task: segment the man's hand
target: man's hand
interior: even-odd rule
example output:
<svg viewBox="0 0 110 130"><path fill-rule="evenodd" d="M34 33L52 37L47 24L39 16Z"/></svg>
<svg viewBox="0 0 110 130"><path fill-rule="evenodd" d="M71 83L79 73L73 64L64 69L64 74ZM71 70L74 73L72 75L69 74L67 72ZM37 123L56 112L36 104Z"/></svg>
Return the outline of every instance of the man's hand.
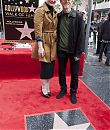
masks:
<svg viewBox="0 0 110 130"><path fill-rule="evenodd" d="M40 40L38 43L38 53L39 57L44 57L45 54L44 49L42 45L42 42Z"/></svg>
<svg viewBox="0 0 110 130"><path fill-rule="evenodd" d="M77 61L81 59L77 57L74 57L75 61Z"/></svg>

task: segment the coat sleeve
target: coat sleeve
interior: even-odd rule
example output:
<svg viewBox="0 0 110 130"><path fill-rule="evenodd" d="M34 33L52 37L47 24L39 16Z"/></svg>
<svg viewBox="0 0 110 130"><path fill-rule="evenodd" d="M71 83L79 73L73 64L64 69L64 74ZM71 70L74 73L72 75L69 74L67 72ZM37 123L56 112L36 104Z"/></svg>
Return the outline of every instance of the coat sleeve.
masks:
<svg viewBox="0 0 110 130"><path fill-rule="evenodd" d="M102 41L103 34L104 30L104 22L100 27L99 40Z"/></svg>
<svg viewBox="0 0 110 130"><path fill-rule="evenodd" d="M76 51L75 56L80 58L82 53L83 51L84 53L85 39L84 26L84 22L83 17L80 13L78 16L78 31L77 40L76 49L75 53Z"/></svg>
<svg viewBox="0 0 110 130"><path fill-rule="evenodd" d="M35 40L40 41L42 41L42 34L43 22L44 12L42 7L38 8L37 8L35 12L34 19L34 28L35 36Z"/></svg>

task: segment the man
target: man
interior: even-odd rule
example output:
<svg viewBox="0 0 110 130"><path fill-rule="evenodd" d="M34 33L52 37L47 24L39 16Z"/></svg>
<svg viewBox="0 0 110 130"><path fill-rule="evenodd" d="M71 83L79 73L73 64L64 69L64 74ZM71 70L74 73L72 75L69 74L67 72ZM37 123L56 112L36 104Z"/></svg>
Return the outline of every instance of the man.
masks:
<svg viewBox="0 0 110 130"><path fill-rule="evenodd" d="M61 89L60 93L55 97L58 99L59 99L66 95L67 91L66 78L66 67L68 59L69 57L70 63L71 80L70 87L70 95L71 95L70 99L73 104L77 102L77 98L76 95L78 87L78 74L80 63L80 58L82 53L84 49L84 23L82 14L79 12L72 10L71 7L73 1L71 0L60 0L61 4L62 4L63 10L62 12L58 14L58 51L59 72L59 82Z"/></svg>
<svg viewBox="0 0 110 130"><path fill-rule="evenodd" d="M101 46L101 43L99 38L100 38L101 27L105 20L105 18L106 17L102 16L101 20L97 25L97 30L98 34L97 39L97 47L95 55L99 55Z"/></svg>
<svg viewBox="0 0 110 130"><path fill-rule="evenodd" d="M40 77L42 83L41 87L42 95L47 98L49 98L51 96L50 89L50 80L53 76L54 68L54 64L56 57L56 50L57 36L56 32L57 26L57 15L53 7L55 5L56 1L57 0L46 0L46 1L42 6L37 8L35 12L34 21L35 34L36 42L35 47L32 56L34 58L40 59L39 60L41 64L41 68Z"/></svg>
<svg viewBox="0 0 110 130"><path fill-rule="evenodd" d="M102 60L102 56L105 49L106 49L106 53L105 51L106 54L105 54L107 58L106 59L105 65L110 66L110 11L108 14L108 19L103 23L101 27L100 40L102 43L101 42L101 47L99 57L99 62L103 61Z"/></svg>

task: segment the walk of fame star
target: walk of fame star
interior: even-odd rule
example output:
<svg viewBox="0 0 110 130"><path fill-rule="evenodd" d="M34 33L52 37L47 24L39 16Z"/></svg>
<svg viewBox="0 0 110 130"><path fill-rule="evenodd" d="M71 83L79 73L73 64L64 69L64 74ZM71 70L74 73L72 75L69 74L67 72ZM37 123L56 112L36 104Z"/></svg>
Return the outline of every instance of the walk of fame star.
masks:
<svg viewBox="0 0 110 130"><path fill-rule="evenodd" d="M35 30L31 28L28 28L28 25L26 21L25 22L24 27L22 28L16 28L17 30L21 32L21 36L20 39L21 39L27 36L29 39L32 39L30 32L31 33Z"/></svg>

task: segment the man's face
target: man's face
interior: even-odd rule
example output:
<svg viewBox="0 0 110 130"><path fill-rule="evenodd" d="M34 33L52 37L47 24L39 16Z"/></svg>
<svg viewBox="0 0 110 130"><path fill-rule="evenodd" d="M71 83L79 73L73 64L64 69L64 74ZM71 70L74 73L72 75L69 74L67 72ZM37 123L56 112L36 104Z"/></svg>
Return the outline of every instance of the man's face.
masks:
<svg viewBox="0 0 110 130"><path fill-rule="evenodd" d="M47 3L52 6L54 6L57 0L47 0Z"/></svg>
<svg viewBox="0 0 110 130"><path fill-rule="evenodd" d="M68 10L70 7L71 9L72 2L75 0L60 0L60 1L62 5L63 9Z"/></svg>

